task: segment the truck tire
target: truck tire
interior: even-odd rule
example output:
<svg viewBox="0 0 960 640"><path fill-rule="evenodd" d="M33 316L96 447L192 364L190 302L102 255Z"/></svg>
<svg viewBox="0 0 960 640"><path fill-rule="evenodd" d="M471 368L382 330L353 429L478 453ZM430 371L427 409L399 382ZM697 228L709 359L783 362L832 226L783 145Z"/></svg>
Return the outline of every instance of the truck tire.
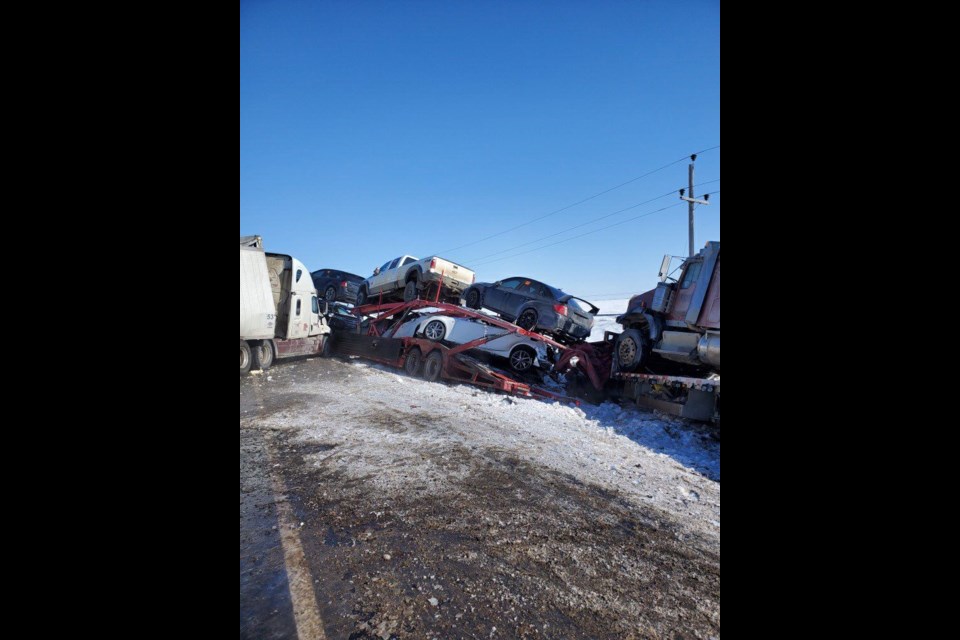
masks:
<svg viewBox="0 0 960 640"><path fill-rule="evenodd" d="M426 358L424 366L424 379L430 382L436 382L440 380L443 367L443 357L440 350L433 350Z"/></svg>
<svg viewBox="0 0 960 640"><path fill-rule="evenodd" d="M422 374L423 368L423 357L422 352L419 347L413 347L407 355L404 367L407 374L412 377L418 377Z"/></svg>
<svg viewBox="0 0 960 640"><path fill-rule="evenodd" d="M621 333L618 337L615 344L615 354L618 370L625 373L635 372L645 359L647 348L647 342L642 333L636 329L628 329Z"/></svg>
<svg viewBox="0 0 960 640"><path fill-rule="evenodd" d="M274 362L275 354L272 341L268 340L264 340L252 350L253 362L253 369L259 369L265 371L269 370Z"/></svg>
<svg viewBox="0 0 960 640"><path fill-rule="evenodd" d="M328 334L323 337L323 345L321 350L320 357L325 358L329 358L333 357L333 350L332 345L331 334Z"/></svg>
<svg viewBox="0 0 960 640"><path fill-rule="evenodd" d="M356 306L359 307L366 305L367 301L367 297L368 295L365 287L361 287L358 293L356 301Z"/></svg>
<svg viewBox="0 0 960 640"><path fill-rule="evenodd" d="M252 368L253 360L252 352L249 344L246 341L240 340L240 375L243 376L248 374Z"/></svg>
<svg viewBox="0 0 960 640"><path fill-rule="evenodd" d="M476 310L480 310L482 306L481 303L481 297L480 293L478 289L470 289L467 293L465 298L466 304L468 308Z"/></svg>
<svg viewBox="0 0 960 640"><path fill-rule="evenodd" d="M418 296L418 287L417 280L415 279L407 283L403 293L403 300L408 303L417 300Z"/></svg>

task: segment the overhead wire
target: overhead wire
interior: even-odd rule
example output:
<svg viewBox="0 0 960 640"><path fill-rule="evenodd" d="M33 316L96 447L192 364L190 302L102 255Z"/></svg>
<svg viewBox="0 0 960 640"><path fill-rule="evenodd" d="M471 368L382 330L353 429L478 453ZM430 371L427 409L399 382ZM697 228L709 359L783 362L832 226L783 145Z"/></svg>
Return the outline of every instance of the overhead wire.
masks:
<svg viewBox="0 0 960 640"><path fill-rule="evenodd" d="M684 202L679 202L672 205L650 212L604 227L550 244L539 247L523 252L491 260L475 263L471 266L483 266L533 253L575 240L641 219L649 217L685 204ZM720 193L720 190L704 195L715 195Z"/></svg>
<svg viewBox="0 0 960 640"><path fill-rule="evenodd" d="M652 203L675 194L681 189L677 188L650 200L624 208L614 212L588 221L546 236L506 249L471 260L464 261L470 263L477 263L486 259L559 236L571 231L588 226L595 223ZM704 186L720 182L720 178L696 185L696 187Z"/></svg>
<svg viewBox="0 0 960 640"><path fill-rule="evenodd" d="M717 146L688 155L654 170L567 206L556 210L521 224L463 245L439 252L441 254L446 254L478 244L525 227L590 201L611 192L667 169L687 160L693 155L701 155L719 149L721 145Z"/></svg>

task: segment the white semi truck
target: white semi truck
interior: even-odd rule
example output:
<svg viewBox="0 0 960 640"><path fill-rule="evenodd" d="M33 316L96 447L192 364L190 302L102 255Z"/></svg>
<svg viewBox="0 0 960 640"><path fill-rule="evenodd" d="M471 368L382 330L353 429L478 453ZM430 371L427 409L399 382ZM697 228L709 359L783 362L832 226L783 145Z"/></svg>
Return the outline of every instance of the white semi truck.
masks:
<svg viewBox="0 0 960 640"><path fill-rule="evenodd" d="M321 312L317 294L309 271L302 262L290 256L265 253L261 236L240 237L240 374L245 375L253 369L267 370L277 358L316 355L329 355L330 345L329 339L330 329Z"/></svg>

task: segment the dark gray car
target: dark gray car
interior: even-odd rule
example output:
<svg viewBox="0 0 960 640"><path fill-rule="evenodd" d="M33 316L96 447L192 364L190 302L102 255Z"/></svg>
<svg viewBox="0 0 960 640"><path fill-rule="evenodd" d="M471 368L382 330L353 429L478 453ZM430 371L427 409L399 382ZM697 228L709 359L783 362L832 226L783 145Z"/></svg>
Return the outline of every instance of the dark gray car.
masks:
<svg viewBox="0 0 960 640"><path fill-rule="evenodd" d="M529 278L516 277L495 283L477 283L466 290L464 296L467 307L474 309L486 308L499 314L505 319L525 329L545 332L556 336L563 341L582 341L588 338L594 325L594 316L600 311L595 305L579 298L569 295L558 289Z"/></svg>
<svg viewBox="0 0 960 640"><path fill-rule="evenodd" d="M360 276L334 269L322 269L311 273L312 278L319 297L331 302L337 301L351 304L355 302L359 287L364 279Z"/></svg>

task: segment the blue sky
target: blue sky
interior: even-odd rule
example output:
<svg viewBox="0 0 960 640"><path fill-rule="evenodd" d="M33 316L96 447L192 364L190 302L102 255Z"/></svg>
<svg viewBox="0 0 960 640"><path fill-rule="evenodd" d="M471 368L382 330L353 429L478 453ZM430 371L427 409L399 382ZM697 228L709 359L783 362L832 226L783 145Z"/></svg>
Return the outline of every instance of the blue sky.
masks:
<svg viewBox="0 0 960 640"><path fill-rule="evenodd" d="M337 268L368 276L374 267L400 255L440 255L475 269L481 282L522 274L593 299L623 297L652 287L663 254L687 254L687 205L653 213L680 202L676 194L613 216L609 215L686 186L686 161L519 229L508 230L626 182L696 152L720 145L720 22L718 1L632 2L435 1L291 2L280 0L240 0L240 235L262 235L267 250L295 255L311 269ZM697 210L697 246L720 238L720 193ZM697 162L697 194L720 191L720 149L705 152ZM518 254L647 214L652 215L543 250Z"/></svg>

